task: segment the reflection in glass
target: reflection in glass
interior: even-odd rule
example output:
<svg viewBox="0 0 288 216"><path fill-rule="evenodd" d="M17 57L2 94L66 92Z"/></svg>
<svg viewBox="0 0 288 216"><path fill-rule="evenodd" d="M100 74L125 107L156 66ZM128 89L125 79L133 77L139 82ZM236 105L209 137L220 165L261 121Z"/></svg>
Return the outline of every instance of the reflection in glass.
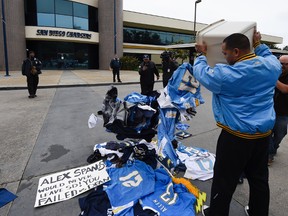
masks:
<svg viewBox="0 0 288 216"><path fill-rule="evenodd" d="M131 43L153 44L156 45L169 45L177 43L189 43L193 42L193 35L186 34L182 34L170 32L159 31L151 30L136 28L131 28L125 27L123 31L124 41L124 42Z"/></svg>
<svg viewBox="0 0 288 216"><path fill-rule="evenodd" d="M54 13L54 0L37 0L37 12L44 13Z"/></svg>
<svg viewBox="0 0 288 216"><path fill-rule="evenodd" d="M73 16L72 9L72 3L71 1L63 0L55 0L55 6L56 14L69 15Z"/></svg>
<svg viewBox="0 0 288 216"><path fill-rule="evenodd" d="M73 15L77 17L81 17L89 19L88 18L88 5L86 5L78 3L73 3Z"/></svg>
<svg viewBox="0 0 288 216"><path fill-rule="evenodd" d="M75 29L88 30L88 19L78 17L74 17L74 23L73 28Z"/></svg>
<svg viewBox="0 0 288 216"><path fill-rule="evenodd" d="M53 14L37 13L37 20L38 24L36 25L41 26L45 26L54 27L55 25L55 15Z"/></svg>
<svg viewBox="0 0 288 216"><path fill-rule="evenodd" d="M68 0L35 0L37 5L37 22L31 13L31 17L27 17L25 22L27 23L27 20L32 19L34 20L33 25L55 27L72 28L76 29L93 31L98 32L98 12L97 8L91 7L87 5L80 3L75 2Z"/></svg>
<svg viewBox="0 0 288 216"><path fill-rule="evenodd" d="M56 15L56 27L71 28L73 28L73 23L72 16L58 15Z"/></svg>
<svg viewBox="0 0 288 216"><path fill-rule="evenodd" d="M32 46L37 47L38 58L42 61L42 65L44 70L51 69L88 69L89 65L96 69L94 62L98 60L94 53L98 53L98 49L97 45L86 44L82 43L61 42L43 41L28 41L28 47ZM93 58L93 63L89 61ZM94 55L94 58L90 57Z"/></svg>

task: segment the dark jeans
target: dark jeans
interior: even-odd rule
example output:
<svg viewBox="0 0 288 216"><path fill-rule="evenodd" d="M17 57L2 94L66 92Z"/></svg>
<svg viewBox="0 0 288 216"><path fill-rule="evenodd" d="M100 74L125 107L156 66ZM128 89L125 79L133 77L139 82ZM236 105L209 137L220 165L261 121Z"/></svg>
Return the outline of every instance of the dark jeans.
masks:
<svg viewBox="0 0 288 216"><path fill-rule="evenodd" d="M270 195L268 180L268 169L267 165L268 159L269 137L250 140L241 138L233 135L223 130L222 131L218 139L216 154L216 159L214 167L214 174L211 192L210 208L210 212L209 216L229 216L229 209L232 196L235 190L240 176L244 172L248 181L250 189L249 202L248 204L249 208L250 216L268 216Z"/></svg>
<svg viewBox="0 0 288 216"><path fill-rule="evenodd" d="M287 132L288 116L276 116L276 119L275 124L273 129L272 134L270 141L269 152L269 156L272 157L276 154L280 144L283 138L286 136Z"/></svg>
<svg viewBox="0 0 288 216"><path fill-rule="evenodd" d="M117 81L120 82L121 81L120 76L120 70L118 69L113 69L113 82L116 82L116 75L117 77Z"/></svg>
<svg viewBox="0 0 288 216"><path fill-rule="evenodd" d="M141 87L141 94L144 95L149 95L149 92L150 94L153 90L154 86L154 82L149 83L151 84L148 84L144 83L146 84L140 83Z"/></svg>
<svg viewBox="0 0 288 216"><path fill-rule="evenodd" d="M29 75L31 76L27 76L27 84L29 95L34 96L32 95L36 95L37 87L38 87L39 79L38 75L34 76L35 75Z"/></svg>

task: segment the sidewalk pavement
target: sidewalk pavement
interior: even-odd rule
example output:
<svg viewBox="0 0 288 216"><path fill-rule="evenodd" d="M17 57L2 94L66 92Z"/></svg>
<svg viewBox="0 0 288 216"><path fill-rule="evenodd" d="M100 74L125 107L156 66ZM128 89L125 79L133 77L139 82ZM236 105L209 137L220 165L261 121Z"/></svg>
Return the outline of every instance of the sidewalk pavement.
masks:
<svg viewBox="0 0 288 216"><path fill-rule="evenodd" d="M73 199L68 202L64 202L38 209L33 208L38 181L41 176L70 168L79 167L91 152L91 145L116 138L112 134L104 133L103 127L99 123L97 130L87 130L87 116L102 106L99 102L103 100L103 92L107 92L106 86L112 84L112 72L107 70L49 71L44 70L40 77L39 88L43 88L36 99L31 101L27 97L26 77L22 76L21 71L12 71L7 78L4 71L0 71L0 99L1 103L0 110L0 150L0 186L4 187L17 194L18 198L12 203L0 209L0 215L6 216L27 215L45 216L52 215L67 215L75 215L79 214L77 199ZM287 172L288 136L281 142L281 148L273 165L269 167L270 177L269 177L271 197L270 202L270 216L282 216L287 215L288 208L286 204L288 195L287 186L288 170ZM221 129L216 127L212 112L212 94L202 87L202 93L206 103L197 111L197 115L190 124L193 135L188 143L207 149L213 153ZM249 190L247 179L243 185L239 185L234 194L230 209L230 216L245 216L243 206L247 205ZM118 92L123 96L130 92L139 90L139 76L137 71L121 71L121 79L123 83L116 83L112 85L122 84ZM206 204L209 204L209 195L212 180L205 182L195 182L196 186L207 193L208 198ZM156 89L163 88L160 80L156 85ZM60 88L60 87L80 86L80 88ZM4 90L25 89L21 91L8 91ZM125 85L136 83L126 88ZM85 86L92 86L92 88L85 88Z"/></svg>
<svg viewBox="0 0 288 216"><path fill-rule="evenodd" d="M62 87L85 86L92 86L112 84L113 82L113 76L111 71L107 70L42 70L42 73L39 77L39 83L38 88L47 88ZM9 74L11 76L6 76L6 72L1 70L0 75L0 90L4 90L23 89L27 88L26 77L21 74L21 71L10 71ZM139 83L139 75L137 71L120 70L120 77L123 83L114 83L114 85L123 84L134 84Z"/></svg>

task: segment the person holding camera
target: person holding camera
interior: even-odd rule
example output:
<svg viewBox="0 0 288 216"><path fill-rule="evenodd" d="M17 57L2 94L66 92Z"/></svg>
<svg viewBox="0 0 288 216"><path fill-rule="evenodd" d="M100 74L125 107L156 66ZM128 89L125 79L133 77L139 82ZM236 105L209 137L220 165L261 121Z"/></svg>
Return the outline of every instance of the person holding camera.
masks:
<svg viewBox="0 0 288 216"><path fill-rule="evenodd" d="M162 74L163 87L164 89L167 85L169 80L172 76L174 72L178 67L178 62L173 59L172 54L172 53L168 51L164 51L160 56L162 59L162 66L163 76Z"/></svg>
<svg viewBox="0 0 288 216"><path fill-rule="evenodd" d="M144 95L148 95L153 91L155 79L154 74L156 75L158 81L159 79L159 73L157 68L156 67L155 63L150 60L148 55L144 55L143 58L143 62L140 64L138 72L139 72L140 78L141 94Z"/></svg>
<svg viewBox="0 0 288 216"><path fill-rule="evenodd" d="M43 72L41 72L42 62L36 58L35 57L35 52L33 51L29 51L29 55L27 59L23 61L22 68L22 75L27 77L27 85L29 94L28 98L33 98L37 97L36 93L39 81L39 76L37 76Z"/></svg>

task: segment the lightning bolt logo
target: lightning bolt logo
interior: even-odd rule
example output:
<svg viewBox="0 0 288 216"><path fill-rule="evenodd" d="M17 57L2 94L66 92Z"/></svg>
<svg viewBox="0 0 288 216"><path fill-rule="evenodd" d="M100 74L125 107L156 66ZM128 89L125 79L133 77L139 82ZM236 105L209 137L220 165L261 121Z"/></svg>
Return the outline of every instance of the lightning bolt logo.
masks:
<svg viewBox="0 0 288 216"><path fill-rule="evenodd" d="M199 197L197 199L197 203L195 207L196 211L196 213L199 213L200 212L203 205L206 200L206 193L204 192L199 192Z"/></svg>

